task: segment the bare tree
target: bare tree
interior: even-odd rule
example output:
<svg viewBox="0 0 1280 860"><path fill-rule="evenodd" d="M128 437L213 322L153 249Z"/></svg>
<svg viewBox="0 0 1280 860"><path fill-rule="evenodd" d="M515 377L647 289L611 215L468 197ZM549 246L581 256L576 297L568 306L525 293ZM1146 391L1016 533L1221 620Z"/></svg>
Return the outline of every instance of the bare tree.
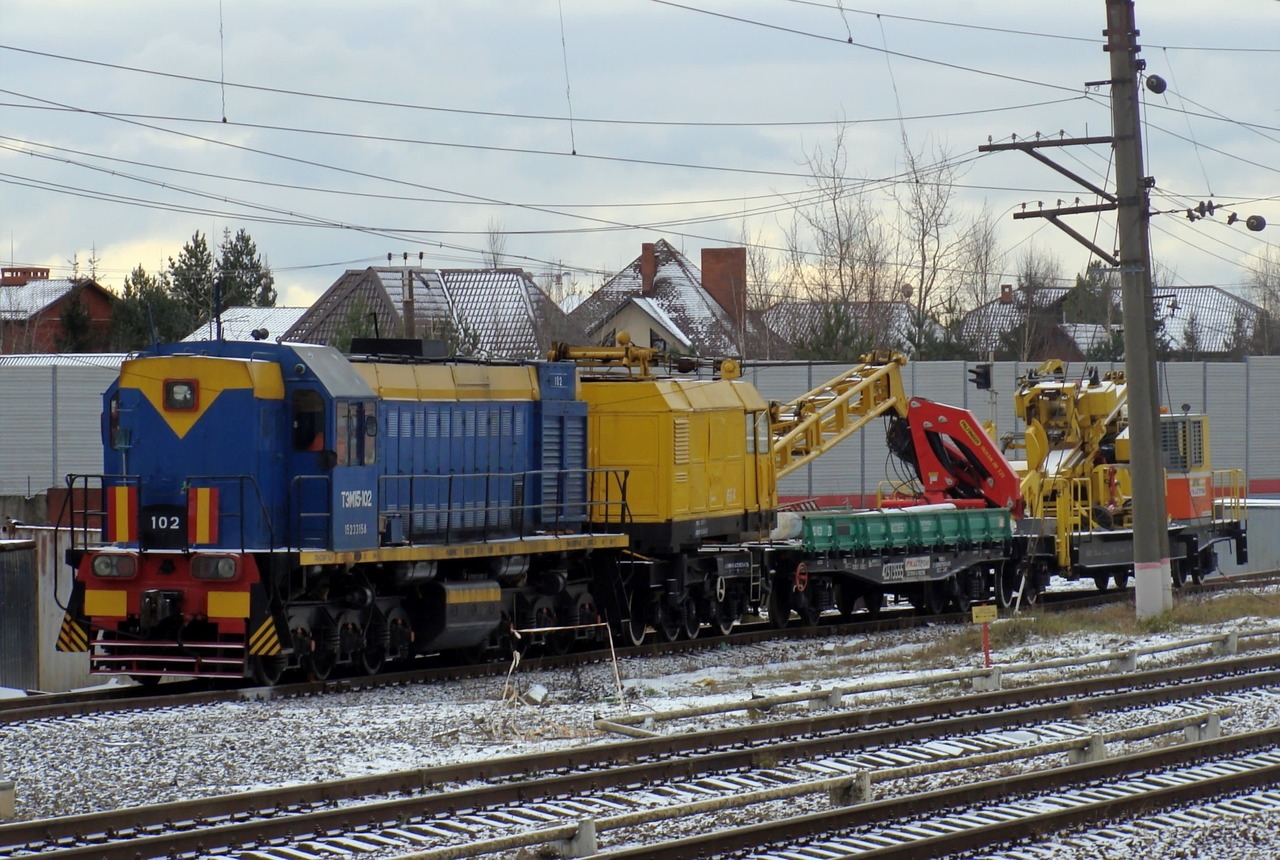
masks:
<svg viewBox="0 0 1280 860"><path fill-rule="evenodd" d="M924 164L924 152L913 152L903 141L907 180L895 186L892 194L898 216L896 228L903 283L912 285L910 299L912 307L911 337L918 357L927 357L924 347L930 340L937 319L944 309L956 307L954 270L959 268L967 242L966 231L953 229L961 219L955 206L956 184L961 175L950 154L940 145L933 148L933 164Z"/></svg>
<svg viewBox="0 0 1280 860"><path fill-rule="evenodd" d="M496 218L490 218L488 223L486 245L484 251L483 258L488 268L495 269L501 268L507 249L507 238L500 220Z"/></svg>
<svg viewBox="0 0 1280 860"><path fill-rule="evenodd" d="M846 175L848 155L843 132L840 128L830 148L816 146L805 158L811 177L807 193L796 201L791 222L784 228L786 251L779 278L775 281L781 294L805 302L808 332L798 350L809 357L849 360L872 346L896 346L885 341L892 324L887 304L897 283L886 226L862 183L849 180Z"/></svg>
<svg viewBox="0 0 1280 860"><path fill-rule="evenodd" d="M1249 265L1248 285L1251 301L1263 311L1262 317L1255 326L1253 352L1266 355L1275 354L1280 348L1280 275L1280 251L1268 244L1262 252L1253 256Z"/></svg>

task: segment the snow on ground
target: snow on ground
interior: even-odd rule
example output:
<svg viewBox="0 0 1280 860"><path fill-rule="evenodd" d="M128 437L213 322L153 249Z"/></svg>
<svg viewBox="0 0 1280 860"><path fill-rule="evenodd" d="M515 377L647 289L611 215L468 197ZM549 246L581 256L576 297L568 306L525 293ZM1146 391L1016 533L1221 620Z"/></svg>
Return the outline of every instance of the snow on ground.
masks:
<svg viewBox="0 0 1280 860"><path fill-rule="evenodd" d="M510 677L351 692L309 698L238 702L146 712L125 712L0 727L0 777L16 780L19 818L62 815L436 765L619 740L594 728L595 720L774 695L980 667L983 655L957 646L957 627L939 626L910 631L728 647L658 659L620 660L621 694L609 662L567 670L534 671L518 666ZM1176 642L1218 631L1183 629L1158 635L1078 634L1042 641L1031 640L993 655L999 665ZM1280 695L1263 695L1256 710L1224 722L1224 731L1244 731L1280 722ZM907 688L858 698L866 705L944 695L964 689L951 682ZM750 717L738 712L658 724L661 732L692 731ZM1208 659L1206 648L1141 657L1138 669L1176 662ZM1106 731L1166 718L1152 711L1109 716L1097 729ZM1018 675L1016 683L1049 681L1100 670L1096 666ZM1141 849L1150 857L1251 856L1232 854L1167 853L1153 844ZM517 696L537 684L549 691L542 705L532 705ZM1240 619L1236 628L1268 626L1272 620ZM1262 856L1280 856L1280 839L1272 829L1266 845L1278 850ZM1062 849L1053 858L1085 856Z"/></svg>

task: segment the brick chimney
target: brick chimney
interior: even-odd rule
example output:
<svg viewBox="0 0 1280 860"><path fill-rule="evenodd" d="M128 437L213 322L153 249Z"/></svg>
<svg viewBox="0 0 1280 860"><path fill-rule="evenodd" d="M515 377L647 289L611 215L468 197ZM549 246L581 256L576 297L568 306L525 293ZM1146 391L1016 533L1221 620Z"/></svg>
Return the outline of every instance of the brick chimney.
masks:
<svg viewBox="0 0 1280 860"><path fill-rule="evenodd" d="M1013 287L1011 284L1000 284L1000 295L999 300L1001 304L1009 304L1014 302Z"/></svg>
<svg viewBox="0 0 1280 860"><path fill-rule="evenodd" d="M736 325L740 326L745 318L747 306L746 275L746 247L729 247L725 248L703 248L701 258L702 286L727 312Z"/></svg>
<svg viewBox="0 0 1280 860"><path fill-rule="evenodd" d="M642 251L640 259L641 296L650 296L653 292L657 266L654 243L642 243Z"/></svg>
<svg viewBox="0 0 1280 860"><path fill-rule="evenodd" d="M24 268L5 268L0 271L0 286L22 286L33 280L48 280L50 271L48 268L23 267Z"/></svg>

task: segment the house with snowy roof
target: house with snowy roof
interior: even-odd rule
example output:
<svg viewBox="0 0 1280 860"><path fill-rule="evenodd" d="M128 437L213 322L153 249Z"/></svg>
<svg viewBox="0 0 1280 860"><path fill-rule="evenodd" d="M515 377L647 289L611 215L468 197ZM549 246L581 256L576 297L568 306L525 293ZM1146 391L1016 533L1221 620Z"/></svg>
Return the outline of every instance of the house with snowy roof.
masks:
<svg viewBox="0 0 1280 860"><path fill-rule="evenodd" d="M511 359L544 357L555 342L586 343L585 335L525 271L517 269L438 269L407 267L370 267L363 270L347 270L284 334L285 340L329 344L346 349L353 337L408 337L443 341L451 354Z"/></svg>
<svg viewBox="0 0 1280 860"><path fill-rule="evenodd" d="M1073 362L1098 357L1121 337L1123 331L1118 291L1093 312L1101 321L1081 322L1070 319L1069 300L1079 287L1041 287L1026 291L1002 284L1000 297L969 312L961 322L961 336L983 356L989 353L1036 361L1054 357ZM1169 286L1157 288L1153 306L1159 351L1165 356L1191 360L1233 359L1249 353L1251 344L1266 323L1266 312L1255 304L1216 286Z"/></svg>
<svg viewBox="0 0 1280 860"><path fill-rule="evenodd" d="M184 342L214 340L242 341L263 340L269 338L281 338L302 316L308 309L304 307L231 307L223 310L218 319L213 319L205 323L183 339Z"/></svg>
<svg viewBox="0 0 1280 860"><path fill-rule="evenodd" d="M788 345L767 327L758 314L747 307L745 247L703 248L700 269L663 239L642 244L641 255L573 309L569 318L583 327L590 343L613 346L619 333L626 331L634 344L707 357L726 356L779 359L791 357Z"/></svg>
<svg viewBox="0 0 1280 860"><path fill-rule="evenodd" d="M7 267L0 270L0 354L53 353L67 350L67 341L73 338L68 323L73 313L78 315L80 330L73 339L80 341L72 349L82 349L89 345L103 346L109 338L114 294L88 278L49 278L49 268L31 267Z"/></svg>
<svg viewBox="0 0 1280 860"><path fill-rule="evenodd" d="M774 333L795 347L798 355L805 355L801 345L811 345L820 350L860 353L874 349L889 349L910 354L916 337L917 310L907 301L856 301L836 303L816 300L780 302L761 313L763 320ZM934 338L941 338L945 331L932 316L925 319L925 332Z"/></svg>

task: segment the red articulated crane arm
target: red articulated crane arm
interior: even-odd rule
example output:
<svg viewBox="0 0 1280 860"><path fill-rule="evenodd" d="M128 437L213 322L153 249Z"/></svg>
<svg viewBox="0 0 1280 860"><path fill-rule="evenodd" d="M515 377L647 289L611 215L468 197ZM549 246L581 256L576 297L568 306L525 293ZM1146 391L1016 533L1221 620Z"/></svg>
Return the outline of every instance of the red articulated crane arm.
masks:
<svg viewBox="0 0 1280 860"><path fill-rule="evenodd" d="M892 451L915 471L922 487L923 500L928 503L947 502L978 504L1011 509L1017 517L1021 512L1021 496L1019 476L970 411L913 396L909 402L906 416L892 419L888 433L888 442Z"/></svg>

